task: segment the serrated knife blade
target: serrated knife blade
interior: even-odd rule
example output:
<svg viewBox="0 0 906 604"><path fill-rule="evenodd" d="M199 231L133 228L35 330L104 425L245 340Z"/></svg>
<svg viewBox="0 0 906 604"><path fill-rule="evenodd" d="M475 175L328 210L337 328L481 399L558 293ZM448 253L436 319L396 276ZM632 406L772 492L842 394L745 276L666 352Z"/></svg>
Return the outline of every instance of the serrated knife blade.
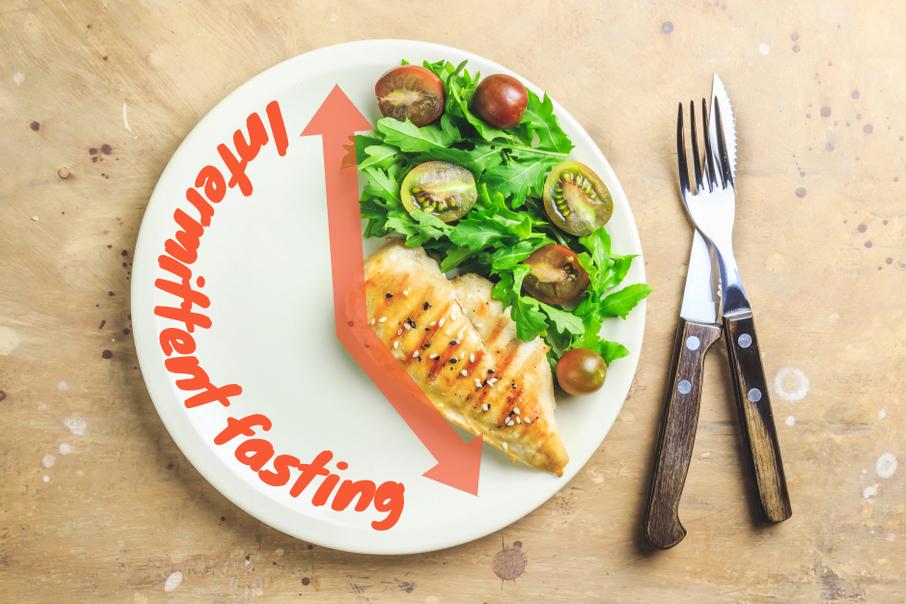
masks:
<svg viewBox="0 0 906 604"><path fill-rule="evenodd" d="M714 74L712 84L712 102L719 102L721 109L721 121L723 128L723 132L726 145L728 158L730 162L732 175L735 181L736 174L737 152L736 136L735 115L725 86L717 74ZM709 115L709 130L716 135L716 131L717 125L715 120Z"/></svg>

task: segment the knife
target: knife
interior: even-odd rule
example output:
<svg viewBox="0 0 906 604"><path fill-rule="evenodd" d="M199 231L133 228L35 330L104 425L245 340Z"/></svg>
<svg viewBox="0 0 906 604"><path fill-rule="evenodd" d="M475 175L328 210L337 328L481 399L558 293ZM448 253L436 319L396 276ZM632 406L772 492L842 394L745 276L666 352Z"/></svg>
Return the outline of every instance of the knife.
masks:
<svg viewBox="0 0 906 604"><path fill-rule="evenodd" d="M737 284L722 283L722 309L724 338L726 343L735 399L739 413L750 475L753 479L759 513L764 521L775 523L782 522L791 516L791 506L767 384L758 344L752 312L737 275ZM736 175L736 141L735 118L726 88L715 73L712 86L712 118L714 105L719 106L720 126L725 143L724 151L729 161L733 182ZM710 119L708 126L712 147L716 149L718 120Z"/></svg>
<svg viewBox="0 0 906 604"><path fill-rule="evenodd" d="M686 531L679 520L678 511L682 491L691 459L699 412L704 358L710 347L721 336L721 328L717 319L720 305L718 264L712 258L713 252L698 231L694 231L684 290L664 399L664 409L659 433L644 525L644 536L652 546L662 549L673 547L685 537Z"/></svg>

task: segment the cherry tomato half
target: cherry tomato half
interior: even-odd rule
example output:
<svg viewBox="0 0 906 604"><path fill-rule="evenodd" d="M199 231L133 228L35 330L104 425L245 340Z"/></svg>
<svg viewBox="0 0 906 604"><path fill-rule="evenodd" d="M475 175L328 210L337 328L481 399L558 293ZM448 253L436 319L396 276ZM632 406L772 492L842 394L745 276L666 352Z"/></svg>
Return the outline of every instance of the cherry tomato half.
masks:
<svg viewBox="0 0 906 604"><path fill-rule="evenodd" d="M546 212L553 223L565 232L578 236L588 235L608 222L613 214L613 201L610 193L601 179L592 169L578 162L568 161L557 165L548 175L544 184L543 199Z"/></svg>
<svg viewBox="0 0 906 604"><path fill-rule="evenodd" d="M523 287L527 294L547 304L556 305L568 304L577 300L589 285L589 278L587 273L579 263L575 253L567 247L555 243L538 249L523 262L532 269L523 282Z"/></svg>
<svg viewBox="0 0 906 604"><path fill-rule="evenodd" d="M401 121L408 119L418 126L424 126L438 119L443 114L445 98L443 83L434 73L427 69L416 65L405 65L391 69L381 76L375 86L375 93L380 111L384 117L392 117Z"/></svg>
<svg viewBox="0 0 906 604"><path fill-rule="evenodd" d="M475 112L485 121L498 128L512 128L519 124L523 117L527 106L527 92L525 86L517 79L511 76L503 74L494 74L482 80L476 90L472 100L472 106Z"/></svg>
<svg viewBox="0 0 906 604"><path fill-rule="evenodd" d="M470 210L477 200L477 189L473 174L464 167L449 162L439 161L428 161L415 166L404 179L401 186L401 199L405 209L411 213L417 208L424 212L435 215L445 222L452 222L462 217Z"/></svg>
<svg viewBox="0 0 906 604"><path fill-rule="evenodd" d="M606 374L607 366L603 358L595 352L587 349L576 348L568 351L561 357L556 366L556 373L558 382L561 388L568 393L574 395L588 394L597 390L603 385Z"/></svg>

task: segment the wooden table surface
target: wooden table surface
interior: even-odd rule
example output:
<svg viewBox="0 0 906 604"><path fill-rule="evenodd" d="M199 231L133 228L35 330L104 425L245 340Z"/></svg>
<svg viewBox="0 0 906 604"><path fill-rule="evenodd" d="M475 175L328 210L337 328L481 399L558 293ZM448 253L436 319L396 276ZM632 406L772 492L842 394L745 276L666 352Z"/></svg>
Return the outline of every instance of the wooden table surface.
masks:
<svg viewBox="0 0 906 604"><path fill-rule="evenodd" d="M229 3L4 0L0 19L0 416L0 600L23 602L300 601L321 602L906 602L906 472L895 464L905 458L906 270L906 73L903 2L697 2L687 3L367 2ZM164 164L193 125L228 92L258 72L296 53L347 40L394 37L437 41L479 53L522 73L549 91L586 127L619 173L640 228L652 295L641 363L629 400L603 446L574 480L537 511L496 534L450 550L407 557L373 557L341 553L289 538L246 515L209 486L179 452L155 412L141 378L130 332L130 260L144 208ZM736 248L756 311L794 509L791 520L769 529L752 524L723 350L710 356L696 447L680 513L689 536L671 552L646 553L637 538L691 234L676 196L673 153L676 101L706 94L713 70L722 75L737 106L740 135Z"/></svg>

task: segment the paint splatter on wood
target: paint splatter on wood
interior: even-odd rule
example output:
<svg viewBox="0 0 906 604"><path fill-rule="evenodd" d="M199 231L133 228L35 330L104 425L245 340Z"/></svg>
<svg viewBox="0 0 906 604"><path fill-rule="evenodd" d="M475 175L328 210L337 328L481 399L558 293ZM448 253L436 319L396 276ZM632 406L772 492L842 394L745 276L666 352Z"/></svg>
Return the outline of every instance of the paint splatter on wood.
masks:
<svg viewBox="0 0 906 604"><path fill-rule="evenodd" d="M183 581L183 574L179 571L175 571L168 576L165 581L164 586L164 592L170 593L176 590L180 586Z"/></svg>
<svg viewBox="0 0 906 604"><path fill-rule="evenodd" d="M791 368L783 368L777 374L774 380L774 387L779 397L784 400L793 402L800 401L807 395L810 386L808 378L801 369Z"/></svg>
<svg viewBox="0 0 906 604"><path fill-rule="evenodd" d="M895 473L897 469L898 463L897 459L894 454L888 452L881 455L876 462L875 470L877 475L881 478L886 479L891 478Z"/></svg>
<svg viewBox="0 0 906 604"><path fill-rule="evenodd" d="M78 436L83 436L87 430L87 423L82 417L73 417L65 419L64 423L71 433Z"/></svg>
<svg viewBox="0 0 906 604"><path fill-rule="evenodd" d="M505 581L510 580L515 581L515 579L522 575L527 565L527 559L522 550L522 545L521 541L516 541L510 546L502 545L502 549L495 554L492 563L492 570L499 578Z"/></svg>

